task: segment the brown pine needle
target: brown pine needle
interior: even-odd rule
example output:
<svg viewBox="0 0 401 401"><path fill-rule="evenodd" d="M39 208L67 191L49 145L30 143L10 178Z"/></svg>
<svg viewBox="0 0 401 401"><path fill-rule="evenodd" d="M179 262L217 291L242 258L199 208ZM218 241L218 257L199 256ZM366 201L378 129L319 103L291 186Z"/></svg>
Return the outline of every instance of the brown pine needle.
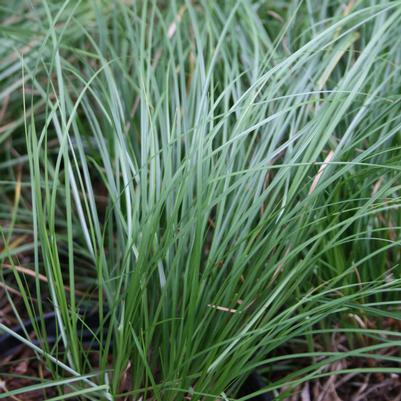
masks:
<svg viewBox="0 0 401 401"><path fill-rule="evenodd" d="M334 154L335 153L331 150L327 156L319 169L318 173L315 177L312 183L311 187L309 191L309 194L313 193L313 192L317 186L320 179L324 171L324 170L328 164L332 159Z"/></svg>

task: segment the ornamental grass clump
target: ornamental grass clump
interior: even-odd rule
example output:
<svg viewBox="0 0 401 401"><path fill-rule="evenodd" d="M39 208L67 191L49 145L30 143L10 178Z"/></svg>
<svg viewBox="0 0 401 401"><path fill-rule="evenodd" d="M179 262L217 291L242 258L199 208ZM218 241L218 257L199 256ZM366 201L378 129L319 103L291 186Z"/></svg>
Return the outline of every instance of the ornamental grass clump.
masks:
<svg viewBox="0 0 401 401"><path fill-rule="evenodd" d="M54 399L123 400L150 399L160 401L234 399L241 382L256 368L266 374L268 391L290 393L301 383L329 375L351 373L352 369L326 370L331 363L349 358L373 359L377 363L365 371L400 373L400 355L383 352L399 345L399 334L379 322L399 319L400 257L401 1L292 1L278 2L242 0L212 1L17 1L13 9L1 5L0 163L1 287L9 320L0 321L0 330L16 337L13 322L32 321L36 342L26 332L17 338L45 365L49 375L26 388L11 390L0 397L21 395L26 391L55 391ZM97 325L85 327L94 335L89 347L80 330L88 314L96 315ZM331 349L331 338L345 335L352 345L348 350ZM43 316L55 313L57 339L52 342ZM2 381L12 377L12 362Z"/></svg>

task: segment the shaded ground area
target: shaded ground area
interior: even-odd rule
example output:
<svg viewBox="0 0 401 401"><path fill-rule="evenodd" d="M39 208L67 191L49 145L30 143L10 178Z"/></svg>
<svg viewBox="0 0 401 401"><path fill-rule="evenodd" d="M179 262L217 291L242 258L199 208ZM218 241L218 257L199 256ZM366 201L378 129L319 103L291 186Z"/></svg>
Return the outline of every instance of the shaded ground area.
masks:
<svg viewBox="0 0 401 401"><path fill-rule="evenodd" d="M401 400L401 379L399 374L391 373L384 374L372 373L367 373L361 374L355 373L351 373L346 375L337 375L332 376L328 379L307 382L296 389L291 396L285 398L285 401L397 401ZM366 362L361 360L347 361L343 360L336 363L328 368L333 371L346 368L357 367L366 368Z"/></svg>
<svg viewBox="0 0 401 401"><path fill-rule="evenodd" d="M51 377L50 372L44 367L43 363L39 362L35 359L32 351L25 348L19 351L14 355L0 361L0 383L1 393L6 393L10 391L19 389L37 384L44 380L49 380ZM29 391L16 395L5 398L5 400L22 401L42 401L58 395L57 391L51 388L50 389L35 391Z"/></svg>

